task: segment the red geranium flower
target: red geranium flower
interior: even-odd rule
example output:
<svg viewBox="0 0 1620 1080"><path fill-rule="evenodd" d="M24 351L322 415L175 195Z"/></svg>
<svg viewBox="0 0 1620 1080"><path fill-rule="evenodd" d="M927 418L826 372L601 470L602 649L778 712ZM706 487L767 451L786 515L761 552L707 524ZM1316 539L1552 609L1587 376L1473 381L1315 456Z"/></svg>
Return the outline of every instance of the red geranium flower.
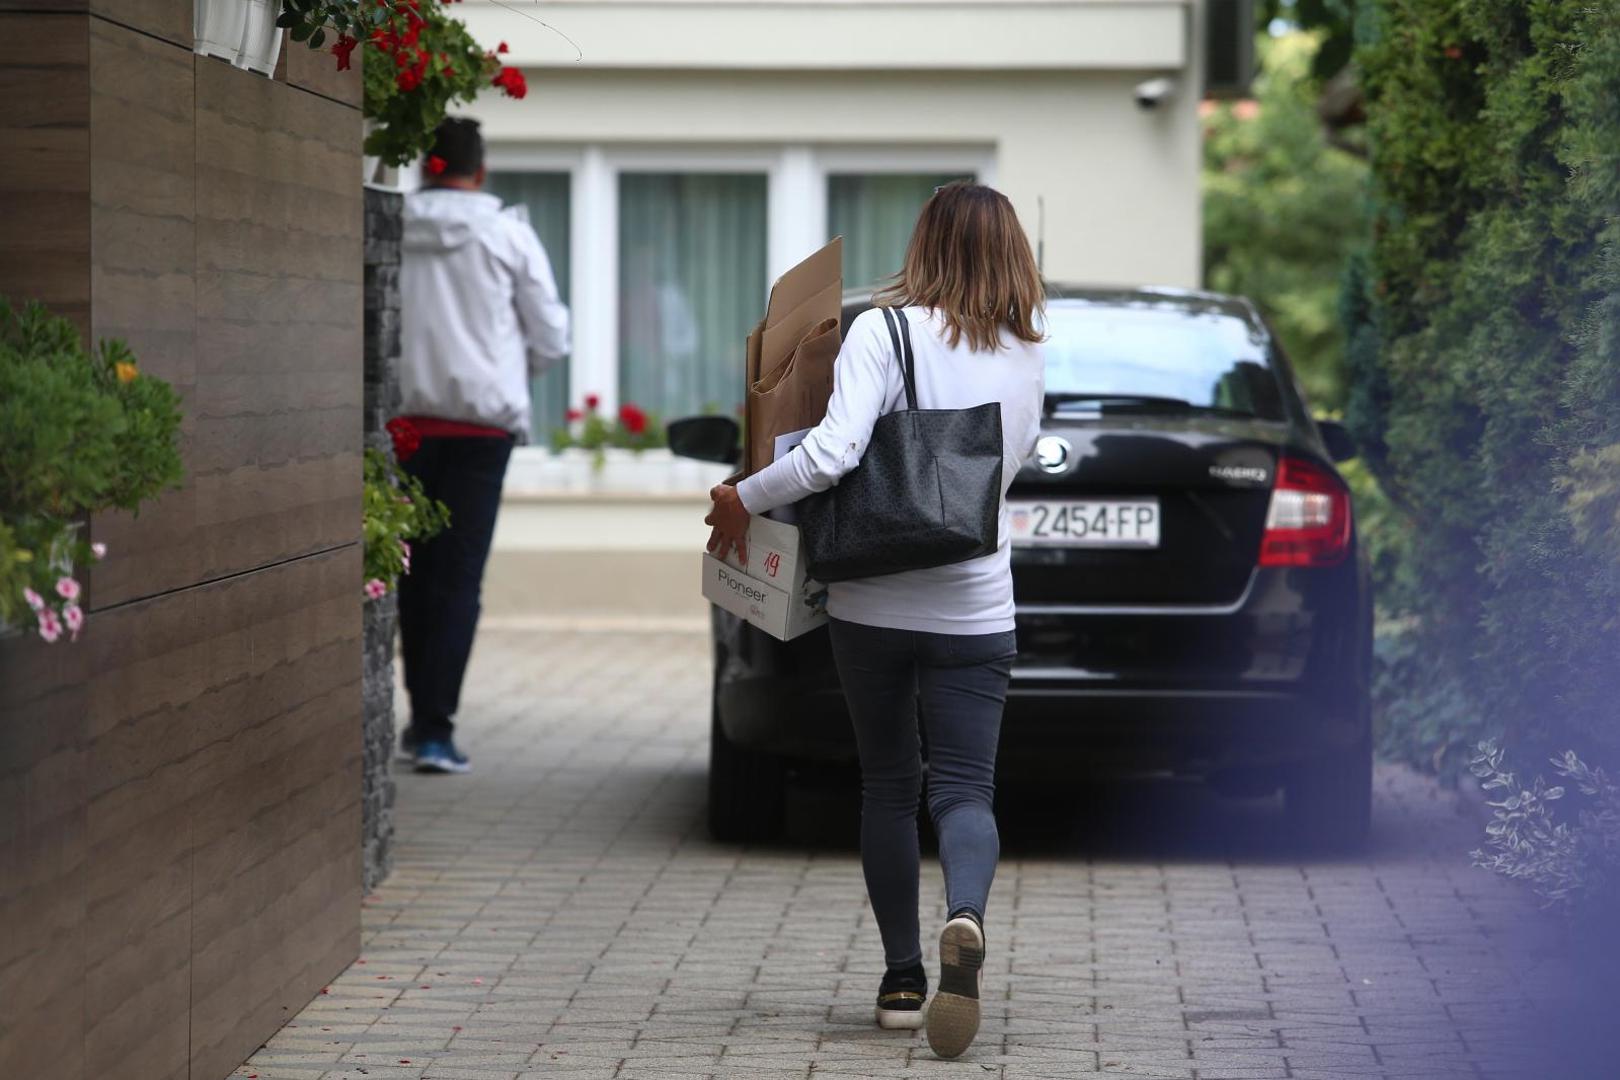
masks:
<svg viewBox="0 0 1620 1080"><path fill-rule="evenodd" d="M421 84L421 75L414 70L408 69L400 72L396 79L396 85L402 91L409 92L414 90Z"/></svg>
<svg viewBox="0 0 1620 1080"><path fill-rule="evenodd" d="M521 99L526 96L527 89L525 77L519 69L511 67L502 67L492 81L494 85L500 87L509 96L515 99Z"/></svg>
<svg viewBox="0 0 1620 1080"><path fill-rule="evenodd" d="M593 411L599 407L600 399L598 395L594 394L587 394L584 399L584 403L586 408Z"/></svg>
<svg viewBox="0 0 1620 1080"><path fill-rule="evenodd" d="M420 446L421 438L419 431L404 417L397 417L387 422L385 427L393 441L396 459L402 463L408 460Z"/></svg>
<svg viewBox="0 0 1620 1080"><path fill-rule="evenodd" d="M359 40L346 34L340 35L333 47L333 52L337 62L337 70L349 70L351 66L351 55Z"/></svg>
<svg viewBox="0 0 1620 1080"><path fill-rule="evenodd" d="M646 413L636 405L630 403L626 403L620 407L619 416L620 422L631 435L639 436L646 431L648 420Z"/></svg>
<svg viewBox="0 0 1620 1080"><path fill-rule="evenodd" d="M509 52L508 44L505 41L501 41L496 48L496 54L505 54Z"/></svg>
<svg viewBox="0 0 1620 1080"><path fill-rule="evenodd" d="M443 174L447 166L447 161L438 155L430 155L427 159L425 165L426 170L432 175L437 176Z"/></svg>

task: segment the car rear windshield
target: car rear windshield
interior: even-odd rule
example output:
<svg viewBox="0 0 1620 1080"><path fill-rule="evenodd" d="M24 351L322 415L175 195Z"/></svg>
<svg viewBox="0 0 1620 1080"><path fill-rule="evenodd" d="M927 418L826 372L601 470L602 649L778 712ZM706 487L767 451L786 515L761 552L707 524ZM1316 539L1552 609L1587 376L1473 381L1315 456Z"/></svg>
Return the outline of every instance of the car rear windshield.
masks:
<svg viewBox="0 0 1620 1080"><path fill-rule="evenodd" d="M1277 379L1268 358L1269 341L1260 326L1223 311L1159 304L1052 303L1047 307L1046 394L1176 399L1190 405L1270 419L1283 419Z"/></svg>

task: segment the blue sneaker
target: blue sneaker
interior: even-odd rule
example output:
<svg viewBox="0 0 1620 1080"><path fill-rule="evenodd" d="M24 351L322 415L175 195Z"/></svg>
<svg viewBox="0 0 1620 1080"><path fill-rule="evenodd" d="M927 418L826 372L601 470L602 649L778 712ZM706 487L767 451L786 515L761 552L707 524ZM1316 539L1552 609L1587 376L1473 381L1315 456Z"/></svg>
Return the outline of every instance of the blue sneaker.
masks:
<svg viewBox="0 0 1620 1080"><path fill-rule="evenodd" d="M452 774L463 774L470 771L470 761L456 749L452 741L446 740L433 740L419 744L414 759L415 771L419 773Z"/></svg>

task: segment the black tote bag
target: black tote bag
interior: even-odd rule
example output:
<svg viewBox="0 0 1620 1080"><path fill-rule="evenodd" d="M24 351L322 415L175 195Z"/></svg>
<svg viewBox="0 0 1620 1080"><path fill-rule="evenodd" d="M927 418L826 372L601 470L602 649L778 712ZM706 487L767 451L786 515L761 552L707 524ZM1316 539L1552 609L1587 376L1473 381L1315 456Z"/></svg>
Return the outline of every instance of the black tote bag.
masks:
<svg viewBox="0 0 1620 1080"><path fill-rule="evenodd" d="M833 488L807 497L799 503L798 516L810 573L821 582L835 582L945 565L991 554L997 547L1004 452L1000 403L993 402L961 410L919 410L909 325L903 311L882 310L903 374L907 409L879 416L861 461Z"/></svg>

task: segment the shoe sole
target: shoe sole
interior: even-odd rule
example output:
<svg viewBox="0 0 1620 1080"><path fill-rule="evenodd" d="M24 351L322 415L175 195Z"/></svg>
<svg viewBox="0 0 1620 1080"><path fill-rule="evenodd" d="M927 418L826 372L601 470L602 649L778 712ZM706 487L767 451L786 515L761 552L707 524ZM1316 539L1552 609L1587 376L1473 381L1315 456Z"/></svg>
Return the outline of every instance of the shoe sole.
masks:
<svg viewBox="0 0 1620 1080"><path fill-rule="evenodd" d="M923 1028L926 1008L914 1010L891 1010L878 1007L876 1011L876 1020L879 1027L886 1030L917 1030Z"/></svg>
<svg viewBox="0 0 1620 1080"><path fill-rule="evenodd" d="M940 1058L954 1058L962 1054L974 1041L980 1026L980 996L985 947L982 931L971 918L957 918L949 922L942 931L939 943L940 967L940 987L927 1008L926 1031L930 1047Z"/></svg>
<svg viewBox="0 0 1620 1080"><path fill-rule="evenodd" d="M465 774L471 771L470 764L456 764L450 761L438 760L426 761L414 760L414 772L421 774Z"/></svg>

